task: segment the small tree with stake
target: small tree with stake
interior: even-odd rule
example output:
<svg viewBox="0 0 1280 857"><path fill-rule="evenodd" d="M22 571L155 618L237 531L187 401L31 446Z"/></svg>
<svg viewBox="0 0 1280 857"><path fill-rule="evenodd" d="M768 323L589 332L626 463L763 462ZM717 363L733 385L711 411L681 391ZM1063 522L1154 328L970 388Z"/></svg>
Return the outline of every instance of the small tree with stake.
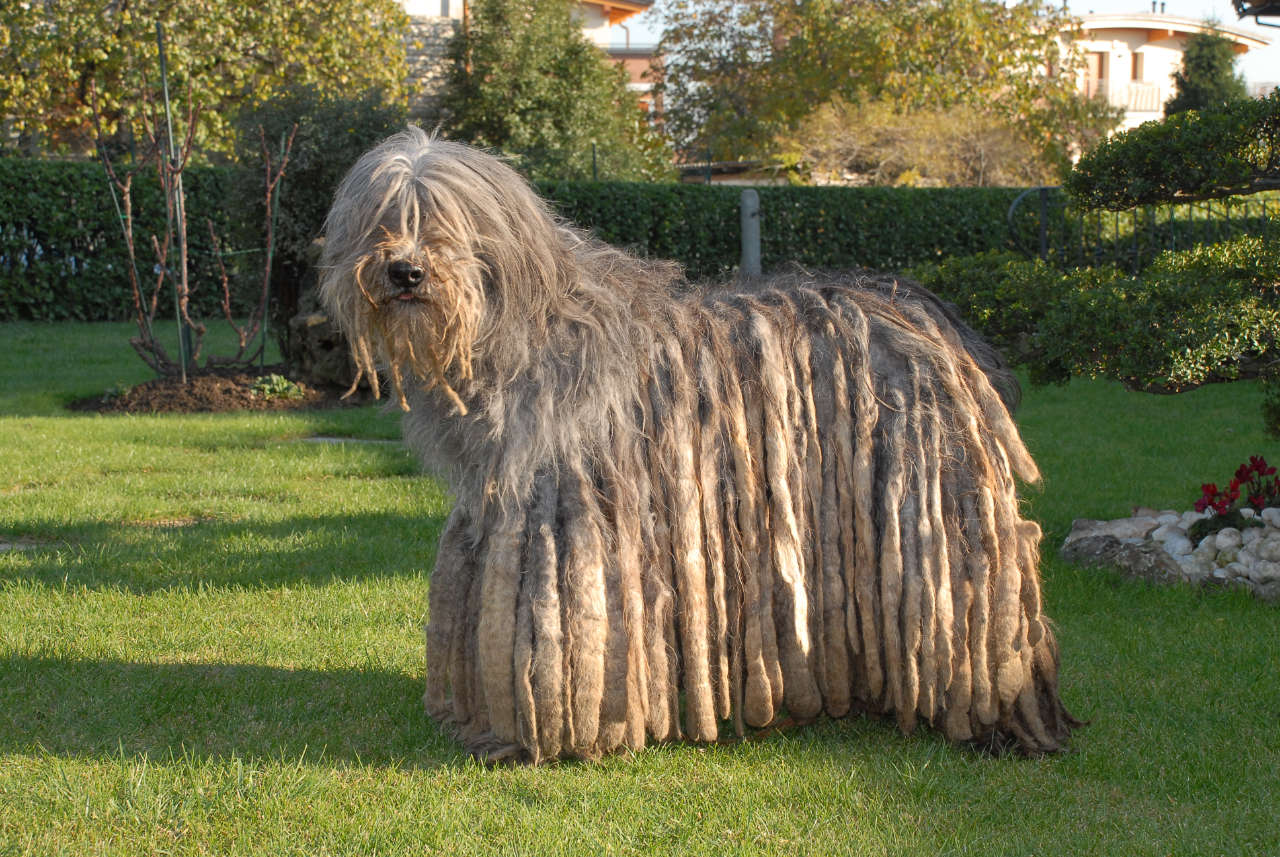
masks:
<svg viewBox="0 0 1280 857"><path fill-rule="evenodd" d="M189 371L198 368L206 327L190 317L190 298L194 284L190 283L187 250L187 216L182 176L192 151L193 132L199 111L188 95L186 134L181 143L175 146L165 73L163 30L157 25L164 96L163 111L144 85L141 115L136 119L143 143L129 170L118 170L108 153L95 91L93 95L95 128L99 152L116 200L129 261L128 272L137 334L129 341L142 360L161 377L180 377L185 384ZM248 368L263 358L266 340L265 325L272 258L275 200L289 160L295 128L282 140L279 154L274 159L260 128L260 145L265 168L266 254L262 284L255 307L243 325L237 323L232 312L230 280L221 257L221 243L211 219L205 219L218 258L223 314L237 335L238 349L232 356L209 356L204 367ZM144 170L154 168L167 206L163 236L150 235L154 277L148 286L142 283L135 240L132 195L134 177ZM175 360L154 333L160 295L167 283L172 286L179 333L178 356Z"/></svg>

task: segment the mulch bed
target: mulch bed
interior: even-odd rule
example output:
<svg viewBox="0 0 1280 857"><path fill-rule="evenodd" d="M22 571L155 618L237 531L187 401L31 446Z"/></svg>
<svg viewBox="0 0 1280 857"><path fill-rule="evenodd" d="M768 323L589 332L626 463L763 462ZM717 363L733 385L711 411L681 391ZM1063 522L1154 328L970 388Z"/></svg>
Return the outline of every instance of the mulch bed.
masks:
<svg viewBox="0 0 1280 857"><path fill-rule="evenodd" d="M121 392L111 392L74 401L68 407L71 411L109 413L187 413L286 410L346 407L365 403L365 397L358 395L346 400L340 399L344 389L314 386L298 381L294 381L303 394L301 398L269 397L255 394L252 389L259 376L273 374L286 374L283 366L269 366L260 372L202 370L195 374L190 374L185 384L178 378L157 378Z"/></svg>

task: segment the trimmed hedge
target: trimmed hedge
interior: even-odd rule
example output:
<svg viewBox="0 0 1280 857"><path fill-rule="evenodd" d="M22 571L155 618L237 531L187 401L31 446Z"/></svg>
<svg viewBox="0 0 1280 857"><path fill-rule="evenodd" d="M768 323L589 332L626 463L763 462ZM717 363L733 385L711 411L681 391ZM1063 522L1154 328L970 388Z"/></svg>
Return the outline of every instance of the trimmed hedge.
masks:
<svg viewBox="0 0 1280 857"><path fill-rule="evenodd" d="M0 319L119 320L130 316L127 258L105 174L99 164L0 159ZM794 261L812 268L863 267L886 270L957 255L1008 247L1007 211L1017 189L976 189L760 187L763 263L767 271ZM739 187L607 182L547 182L537 188L563 216L606 240L644 255L679 260L693 279L722 278L740 262ZM206 316L218 313L218 274L204 218L211 215L229 251L236 235L260 235L258 215L235 202L235 174L232 169L191 167L184 173L192 260L193 314ZM163 202L152 174L138 175L134 188L135 236L144 285L152 278L149 236L163 228ZM233 284L233 294L251 299L259 275L260 254L229 255L244 271L243 285ZM171 289L161 299L170 307Z"/></svg>
<svg viewBox="0 0 1280 857"><path fill-rule="evenodd" d="M1020 190L1007 188L906 188L760 187L762 262L766 271L793 261L812 268L862 267L895 271L911 264L1009 247L1007 211ZM545 182L537 188L563 216L607 241L648 256L677 259L694 279L723 277L740 263L739 204L742 187L715 185Z"/></svg>
<svg viewBox="0 0 1280 857"><path fill-rule="evenodd" d="M1011 360L1029 366L1033 382L1062 382L1072 375L1113 377L1131 388L1174 393L1207 383L1257 375L1280 357L1280 237L1276 231L1182 251L1164 253L1137 278L1111 265L1062 272L1011 254L989 254L917 268L911 272L928 287L959 306L968 321L1002 347Z"/></svg>
<svg viewBox="0 0 1280 857"><path fill-rule="evenodd" d="M0 320L119 320L131 317L132 302L127 273L128 257L107 178L100 164L0 158ZM217 265L205 219L212 219L224 243L229 245L235 226L231 200L231 169L191 167L184 173L191 261L192 314L206 316L216 313L221 299ZM150 235L164 232L164 202L155 175L151 173L136 175L133 184L134 230L140 278L145 290L154 280ZM161 306L166 317L172 315L172 287L161 291ZM240 291L253 289L252 281L233 289L236 309L244 309ZM228 272L233 275L236 266L228 260Z"/></svg>

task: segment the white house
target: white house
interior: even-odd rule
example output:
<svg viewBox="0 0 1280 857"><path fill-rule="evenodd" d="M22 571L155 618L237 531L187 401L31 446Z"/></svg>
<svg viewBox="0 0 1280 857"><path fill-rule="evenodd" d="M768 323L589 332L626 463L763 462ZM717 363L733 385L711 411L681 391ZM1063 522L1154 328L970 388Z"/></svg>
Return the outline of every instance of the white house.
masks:
<svg viewBox="0 0 1280 857"><path fill-rule="evenodd" d="M1143 122L1163 118L1164 105L1174 94L1173 74L1180 68L1187 39L1193 34L1209 30L1206 22L1158 12L1153 2L1152 11L1129 14L1090 14L1081 17L1082 36L1075 46L1084 52L1087 65L1080 82L1081 90L1087 94L1105 96L1111 104L1125 109L1121 130L1135 127ZM1217 24L1211 30L1230 40L1238 54L1268 46L1271 40L1239 27Z"/></svg>

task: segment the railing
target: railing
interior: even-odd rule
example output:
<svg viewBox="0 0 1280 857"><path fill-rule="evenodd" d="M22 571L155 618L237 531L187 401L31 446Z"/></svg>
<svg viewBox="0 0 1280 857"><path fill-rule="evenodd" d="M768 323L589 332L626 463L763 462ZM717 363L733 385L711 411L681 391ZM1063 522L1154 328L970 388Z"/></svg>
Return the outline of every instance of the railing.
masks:
<svg viewBox="0 0 1280 857"><path fill-rule="evenodd" d="M1158 84L1133 81L1113 81L1091 78L1086 80L1084 94L1089 97L1104 97L1111 106L1119 107L1131 112L1160 112L1171 93Z"/></svg>
<svg viewBox="0 0 1280 857"><path fill-rule="evenodd" d="M1012 244L1022 251L1062 267L1114 264L1137 273L1163 251L1185 249L1200 244L1211 243L1246 234L1256 234L1280 214L1280 193L1265 193L1252 196L1183 203L1144 206L1120 212L1100 211L1083 212L1073 208L1060 187L1031 188L1018 196L1007 211Z"/></svg>

